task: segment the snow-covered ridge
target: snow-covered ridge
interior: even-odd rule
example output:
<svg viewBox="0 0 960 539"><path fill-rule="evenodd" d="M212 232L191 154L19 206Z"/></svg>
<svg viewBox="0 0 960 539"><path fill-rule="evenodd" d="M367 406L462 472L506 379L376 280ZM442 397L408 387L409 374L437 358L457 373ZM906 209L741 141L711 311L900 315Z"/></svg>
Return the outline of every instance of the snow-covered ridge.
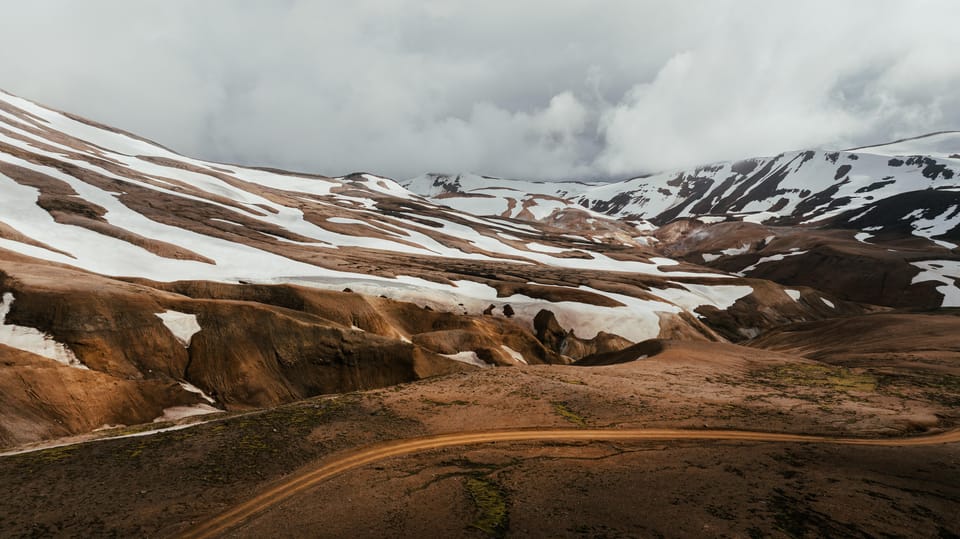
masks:
<svg viewBox="0 0 960 539"><path fill-rule="evenodd" d="M475 175L425 175L403 183L408 189L453 207L493 214L503 210L507 200L532 200L538 197L556 197L607 217L646 219L662 224L679 217L732 216L745 221L773 224L796 224L826 221L844 215L851 218L858 211L868 211L883 200L908 193L932 190L960 193L960 132L942 132L891 143L845 151L792 151L773 156L752 158L660 173L612 183L545 183L483 178ZM951 232L960 236L960 218L953 214L946 223L917 223L915 235L931 238ZM902 220L909 223L920 217L931 219L930 213L936 209L927 202L911 201L922 213Z"/></svg>
<svg viewBox="0 0 960 539"><path fill-rule="evenodd" d="M0 249L107 275L141 277L159 281L204 280L235 282L301 283L336 290L345 288L458 310L459 304L513 306L518 320L530 323L540 309L554 310L560 323L586 337L610 330L636 341L659 335L659 313L678 313L702 305L727 306L726 284L710 295L684 286L698 279L737 279L722 273L675 268L677 261L623 249L644 246L654 227L646 223L622 223L569 201L569 195L596 184L513 184L512 191L523 195L500 211L452 206L417 195L391 179L361 172L338 178L241 167L189 158L133 136L75 118L8 94L0 94ZM665 282L665 288L634 287L637 298L594 287L590 292L599 304L514 294L502 298L485 276L505 269L527 277L531 286L565 287L550 273L563 270L589 274L616 273L618 282L644 276ZM193 315L171 311L156 314L185 347L200 328ZM493 183L464 201L504 200L505 187ZM473 181L493 181L479 177L461 180L461 186ZM578 282L572 297L585 297Z"/></svg>

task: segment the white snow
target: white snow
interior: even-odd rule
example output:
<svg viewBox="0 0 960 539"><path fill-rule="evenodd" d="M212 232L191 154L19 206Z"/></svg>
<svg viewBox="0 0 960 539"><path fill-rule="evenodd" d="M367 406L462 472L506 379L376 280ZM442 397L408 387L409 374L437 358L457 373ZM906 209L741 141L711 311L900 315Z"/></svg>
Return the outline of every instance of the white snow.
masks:
<svg viewBox="0 0 960 539"><path fill-rule="evenodd" d="M501 345L501 349L503 349L515 362L526 365L529 363L525 359L522 354L506 345Z"/></svg>
<svg viewBox="0 0 960 539"><path fill-rule="evenodd" d="M956 244L942 240L932 239L930 240L942 247L952 250L958 248L957 244Z"/></svg>
<svg viewBox="0 0 960 539"><path fill-rule="evenodd" d="M164 324L179 342L185 347L189 347L192 337L202 329L197 321L196 315L183 313L171 310L160 313L156 313L156 316L161 319Z"/></svg>
<svg viewBox="0 0 960 539"><path fill-rule="evenodd" d="M705 262L711 262L715 260L720 258L722 255L719 254L703 253L702 256Z"/></svg>
<svg viewBox="0 0 960 539"><path fill-rule="evenodd" d="M799 290L791 289L784 289L785 293L795 301L799 301L801 297L801 293Z"/></svg>
<svg viewBox="0 0 960 539"><path fill-rule="evenodd" d="M866 241L868 239L874 236L872 234L868 232L860 232L856 234L855 235L855 239L863 243L871 243Z"/></svg>
<svg viewBox="0 0 960 539"><path fill-rule="evenodd" d="M750 243L743 243L740 247L721 250L721 253L726 256L734 256L747 253L750 249Z"/></svg>
<svg viewBox="0 0 960 539"><path fill-rule="evenodd" d="M205 400L211 404L214 404L216 401L199 388L189 383L184 381L180 381L179 383L184 390L194 393L198 394Z"/></svg>
<svg viewBox="0 0 960 539"><path fill-rule="evenodd" d="M532 199L533 204L528 205L526 209L532 214L536 220L541 221L546 219L555 213L557 211L569 207L570 203L563 201L551 199L537 198Z"/></svg>
<svg viewBox="0 0 960 539"><path fill-rule="evenodd" d="M566 252L568 249L559 248L542 244L535 242L526 243L526 247L531 250L544 253L559 253Z"/></svg>
<svg viewBox="0 0 960 539"><path fill-rule="evenodd" d="M914 233L938 242L938 240L933 240L932 237L945 234L960 225L960 209L955 205L948 207L944 212L930 218L923 218L919 216L924 212L922 210L918 210L910 214L905 218L917 218L910 224L914 229Z"/></svg>
<svg viewBox="0 0 960 539"><path fill-rule="evenodd" d="M932 281L944 283L936 288L944 297L940 307L960 307L960 290L956 282L960 277L960 261L936 260L913 262L911 264L923 270L911 280L911 284Z"/></svg>
<svg viewBox="0 0 960 539"><path fill-rule="evenodd" d="M726 216L701 216L696 217L697 220L703 223L707 224L711 224L725 221L727 219Z"/></svg>
<svg viewBox="0 0 960 539"><path fill-rule="evenodd" d="M467 351L454 354L440 354L443 356L453 360L483 368L488 368L492 366L479 358L476 352L472 351Z"/></svg>
<svg viewBox="0 0 960 539"><path fill-rule="evenodd" d="M368 225L369 223L360 219L348 218L334 217L330 217L325 220L332 223L341 224L347 224Z"/></svg>
<svg viewBox="0 0 960 539"><path fill-rule="evenodd" d="M740 299L754 292L752 286L738 285L705 285L689 283L683 283L681 288L651 289L651 293L663 298L680 307L689 311L693 311L697 308L704 305L712 305L722 310L730 307Z"/></svg>
<svg viewBox="0 0 960 539"><path fill-rule="evenodd" d="M759 265L770 262L781 261L788 257L802 255L806 253L806 250L793 250L798 248L794 248L788 253L782 253L760 258L757 262L741 270L737 275L744 276L751 271L755 270Z"/></svg>
<svg viewBox="0 0 960 539"><path fill-rule="evenodd" d="M774 218L779 217L780 214L766 211L763 211L752 214L742 216L741 219L744 222L752 223L761 224L766 221Z"/></svg>
<svg viewBox="0 0 960 539"><path fill-rule="evenodd" d="M164 409L163 414L152 421L155 423L173 421L189 417L214 413L221 413L224 411L205 404L199 404L191 406L177 406Z"/></svg>
<svg viewBox="0 0 960 539"><path fill-rule="evenodd" d="M6 323L6 318L9 313L14 301L14 294L7 292L2 295L0 303L0 343L16 349L22 350L51 359L68 366L83 369L88 369L74 354L70 349L63 344L56 341L50 336L34 328Z"/></svg>
<svg viewBox="0 0 960 539"><path fill-rule="evenodd" d="M820 300L826 305L831 308L835 308L835 304L826 298L820 297Z"/></svg>

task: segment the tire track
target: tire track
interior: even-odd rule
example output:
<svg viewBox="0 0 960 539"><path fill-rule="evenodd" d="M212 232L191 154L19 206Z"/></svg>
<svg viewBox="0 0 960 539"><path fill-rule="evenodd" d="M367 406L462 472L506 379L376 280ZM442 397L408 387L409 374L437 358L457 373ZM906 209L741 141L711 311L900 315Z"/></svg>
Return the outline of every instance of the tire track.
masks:
<svg viewBox="0 0 960 539"><path fill-rule="evenodd" d="M184 533L180 537L187 539L205 539L221 535L261 512L309 489L324 481L347 471L387 459L440 448L498 442L543 441L666 441L689 440L759 442L816 443L847 445L901 447L933 445L960 442L960 429L932 435L893 439L836 438L823 436L731 430L635 429L517 429L445 434L389 442L362 449L326 463L317 468L285 481Z"/></svg>

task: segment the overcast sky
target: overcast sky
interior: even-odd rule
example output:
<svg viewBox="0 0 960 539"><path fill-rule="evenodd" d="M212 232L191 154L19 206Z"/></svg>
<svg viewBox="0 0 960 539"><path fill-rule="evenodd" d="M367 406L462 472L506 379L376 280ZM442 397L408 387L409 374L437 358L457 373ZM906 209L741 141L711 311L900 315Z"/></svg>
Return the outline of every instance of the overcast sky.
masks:
<svg viewBox="0 0 960 539"><path fill-rule="evenodd" d="M0 31L0 89L141 134L185 154L220 161L274 166L334 175L363 170L405 179L427 171L462 172L544 179L607 178L807 147L845 147L960 127L960 1L850 0L815 1L467 0L244 1L240 0L4 0Z"/></svg>

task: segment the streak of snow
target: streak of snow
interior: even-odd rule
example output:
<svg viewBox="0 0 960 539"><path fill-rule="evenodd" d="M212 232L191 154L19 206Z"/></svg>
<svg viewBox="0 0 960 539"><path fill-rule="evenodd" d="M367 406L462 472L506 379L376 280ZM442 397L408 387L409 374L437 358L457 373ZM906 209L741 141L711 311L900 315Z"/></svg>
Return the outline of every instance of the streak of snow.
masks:
<svg viewBox="0 0 960 539"><path fill-rule="evenodd" d="M768 262L781 261L788 257L802 255L806 253L806 250L795 250L793 249L788 253L784 253L763 257L753 264L736 273L741 277L754 270L760 265Z"/></svg>
<svg viewBox="0 0 960 539"><path fill-rule="evenodd" d="M182 388L187 391L198 394L205 400L213 405L216 401L199 388L189 383L184 381L180 381L179 383Z"/></svg>
<svg viewBox="0 0 960 539"><path fill-rule="evenodd" d="M476 366L482 368L488 368L492 366L479 358L476 352L472 351L466 351L453 354L440 354L443 356L456 361Z"/></svg>
<svg viewBox="0 0 960 539"><path fill-rule="evenodd" d="M170 407L163 410L163 414L152 421L155 423L173 421L189 417L214 413L221 413L224 411L206 404L198 404L191 406L180 406Z"/></svg>
<svg viewBox="0 0 960 539"><path fill-rule="evenodd" d="M501 349L503 349L515 362L526 365L529 363L525 359L522 354L506 345L501 345Z"/></svg>
<svg viewBox="0 0 960 539"><path fill-rule="evenodd" d="M747 253L750 249L750 243L743 243L740 247L721 250L721 253L726 256L734 256Z"/></svg>

